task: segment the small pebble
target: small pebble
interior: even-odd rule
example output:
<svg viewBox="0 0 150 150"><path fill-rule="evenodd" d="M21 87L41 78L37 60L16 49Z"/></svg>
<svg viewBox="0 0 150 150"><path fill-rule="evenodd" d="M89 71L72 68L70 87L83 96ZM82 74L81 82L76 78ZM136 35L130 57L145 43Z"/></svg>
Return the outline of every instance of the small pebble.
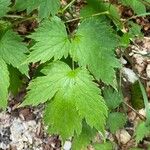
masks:
<svg viewBox="0 0 150 150"><path fill-rule="evenodd" d="M118 140L119 141L123 144L125 144L130 141L131 137L130 134L125 130L123 129L121 130L116 133L116 136Z"/></svg>
<svg viewBox="0 0 150 150"><path fill-rule="evenodd" d="M128 80L129 82L133 83L137 81L138 79L136 75L133 71L134 70L128 69L130 68L123 67L122 70L123 73Z"/></svg>
<svg viewBox="0 0 150 150"><path fill-rule="evenodd" d="M148 64L146 68L146 73L148 78L150 78L150 64Z"/></svg>
<svg viewBox="0 0 150 150"><path fill-rule="evenodd" d="M63 149L66 150L71 150L71 145L72 145L70 141L66 141L64 144Z"/></svg>

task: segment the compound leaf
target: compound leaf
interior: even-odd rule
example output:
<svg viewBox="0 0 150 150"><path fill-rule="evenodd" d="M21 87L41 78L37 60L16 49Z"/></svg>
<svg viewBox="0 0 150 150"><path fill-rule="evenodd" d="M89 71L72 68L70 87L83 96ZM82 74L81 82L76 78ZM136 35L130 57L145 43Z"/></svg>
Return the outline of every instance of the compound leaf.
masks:
<svg viewBox="0 0 150 150"><path fill-rule="evenodd" d="M28 59L26 60L29 62L34 62L41 61L42 63L47 61L54 57L55 60L60 59L64 56L67 57L70 46L70 42L68 38L68 37L64 23L59 20L59 19L55 17L51 21L47 20L43 22L41 26L38 28L36 32L29 36L31 38L36 41L36 44L31 48L32 52L30 54Z"/></svg>
<svg viewBox="0 0 150 150"><path fill-rule="evenodd" d="M104 83L109 84L115 87L116 85L115 72L114 68L118 68L120 66L119 61L115 58L114 51L115 47L118 45L118 41L117 37L113 32L110 26L108 26L106 22L102 22L100 18L89 18L91 19L87 19L82 22L81 23L74 38L72 42L73 46L71 50L71 54L74 59L74 60L78 61L81 66L88 65L88 67L90 71L96 78L97 79L101 79Z"/></svg>
<svg viewBox="0 0 150 150"><path fill-rule="evenodd" d="M74 130L78 136L81 133L82 127L81 125L84 118L88 125L92 128L93 127L102 132L104 131L104 127L107 114L107 108L102 97L101 98L99 89L96 84L92 82L93 78L86 69L80 68L74 69L76 70L71 70L69 66L62 62L54 62L56 63L51 63L42 70L45 76L39 77L33 80L29 85L28 90L29 90L26 96L25 100L22 104L22 106L27 105L37 105L46 101L52 99L52 100L48 102L48 106L45 111L44 119L49 128L50 133L54 133L61 134L62 137L65 138L73 135ZM66 128L68 124L68 129Z"/></svg>

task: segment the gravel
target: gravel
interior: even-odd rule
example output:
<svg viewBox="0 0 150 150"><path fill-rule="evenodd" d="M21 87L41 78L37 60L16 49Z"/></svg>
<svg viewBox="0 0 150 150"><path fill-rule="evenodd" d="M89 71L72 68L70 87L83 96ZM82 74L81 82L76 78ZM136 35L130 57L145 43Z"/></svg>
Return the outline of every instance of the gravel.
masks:
<svg viewBox="0 0 150 150"><path fill-rule="evenodd" d="M2 112L0 114L0 149L4 150L9 149L11 149L11 147L15 148L15 150L43 150L42 145L42 139L38 138L37 135L37 131L40 127L40 124L35 121L36 120L25 121L18 117L13 117L6 113Z"/></svg>

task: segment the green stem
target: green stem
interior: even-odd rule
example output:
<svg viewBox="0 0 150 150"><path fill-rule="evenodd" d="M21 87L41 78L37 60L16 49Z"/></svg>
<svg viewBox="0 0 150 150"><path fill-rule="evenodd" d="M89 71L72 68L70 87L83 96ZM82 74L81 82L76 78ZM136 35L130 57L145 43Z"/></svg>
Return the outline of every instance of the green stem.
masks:
<svg viewBox="0 0 150 150"><path fill-rule="evenodd" d="M150 125L150 108L147 95L146 91L143 85L140 80L139 78L138 82L139 81L140 88L143 96L144 102L146 113L146 125Z"/></svg>
<svg viewBox="0 0 150 150"><path fill-rule="evenodd" d="M17 15L5 15L4 17L8 18L12 18L23 19L24 17Z"/></svg>
<svg viewBox="0 0 150 150"><path fill-rule="evenodd" d="M72 58L72 69L73 71L75 67L74 66L74 60Z"/></svg>
<svg viewBox="0 0 150 150"><path fill-rule="evenodd" d="M62 10L61 13L64 13L65 10L69 8L67 7L69 7L77 0L73 0L65 6Z"/></svg>
<svg viewBox="0 0 150 150"><path fill-rule="evenodd" d="M75 21L82 19L84 19L97 16L104 15L108 15L110 13L107 11L103 11L105 12L102 12L90 15L91 16L84 17L80 17L76 18L66 21L66 23L72 22Z"/></svg>
<svg viewBox="0 0 150 150"><path fill-rule="evenodd" d="M138 14L140 15L135 15L125 20L124 23L125 23L132 19L136 19L138 17L146 16L150 15L149 11L148 13Z"/></svg>

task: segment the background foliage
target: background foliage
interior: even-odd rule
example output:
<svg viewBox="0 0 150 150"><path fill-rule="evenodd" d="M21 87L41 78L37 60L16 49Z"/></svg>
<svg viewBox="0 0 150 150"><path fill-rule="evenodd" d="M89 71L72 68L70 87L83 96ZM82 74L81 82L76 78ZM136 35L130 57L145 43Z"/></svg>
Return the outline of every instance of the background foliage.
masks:
<svg viewBox="0 0 150 150"><path fill-rule="evenodd" d="M45 103L44 118L44 124L48 127L47 131L51 134L56 134L60 135L63 141L73 136L73 149L81 149L87 146L99 131L104 139L105 137L105 130L108 129L111 133L115 133L118 129L123 128L127 120L126 115L122 112L115 111L123 104L123 97L119 88L118 79L115 72L121 68L121 64L116 55L116 48L126 48L130 42L137 36L141 34L141 28L131 20L137 16L147 15L146 7L149 0L143 2L140 0L121 0L117 3L131 8L135 16L122 21L117 5L112 3L101 0L87 0L86 6L81 7L80 16L71 20L65 19L65 14L75 1L68 2L68 6L62 7L60 0L18 0L14 1L6 0L0 0L0 108L6 109L8 101L9 93L17 94L23 82L23 77L30 81L27 89L27 93L20 107L27 106L35 106ZM30 20L35 19L39 25L36 29L25 36L18 35L15 31L15 27L18 23ZM139 142L146 135L149 127L145 126L145 122L139 125L136 132L136 141ZM107 142L103 144L96 144L94 149L113 149L112 143ZM37 64L38 68L35 75L31 76L29 72L31 71L31 64ZM72 31L68 23L75 21L76 25ZM130 27L127 33L123 30L126 26ZM17 15L23 12L26 15Z"/></svg>

